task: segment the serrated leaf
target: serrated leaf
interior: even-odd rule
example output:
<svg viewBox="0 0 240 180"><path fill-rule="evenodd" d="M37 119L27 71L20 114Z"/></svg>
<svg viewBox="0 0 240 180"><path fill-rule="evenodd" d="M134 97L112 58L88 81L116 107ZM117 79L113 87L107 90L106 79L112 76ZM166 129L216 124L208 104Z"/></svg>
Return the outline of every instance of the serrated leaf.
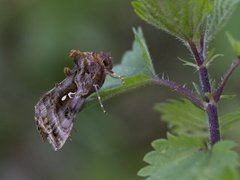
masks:
<svg viewBox="0 0 240 180"><path fill-rule="evenodd" d="M234 111L236 112L231 112L224 115L220 117L220 126L222 131L226 131L227 130L233 126L237 124L235 123L240 123L240 109L238 110Z"/></svg>
<svg viewBox="0 0 240 180"><path fill-rule="evenodd" d="M208 25L207 23L208 31L208 40L211 40L215 34L221 30L225 25L232 14L236 8L240 0L212 0L214 4L214 8L211 14L208 19Z"/></svg>
<svg viewBox="0 0 240 180"><path fill-rule="evenodd" d="M105 82L99 93L102 100L108 99L114 96L137 87L145 85L151 81L152 77L154 77L155 73L150 55L141 29L134 29L135 39L133 43L133 47L131 51L127 51L123 56L121 64L114 66L113 70L116 74L121 75L124 79L123 83L121 80L112 78L113 77L107 77ZM94 104L97 104L98 102L96 94L94 94L88 98L85 107L88 107Z"/></svg>
<svg viewBox="0 0 240 180"><path fill-rule="evenodd" d="M230 33L227 32L226 34L231 45L234 52L237 56L240 56L240 41L238 41L235 39L233 37Z"/></svg>
<svg viewBox="0 0 240 180"><path fill-rule="evenodd" d="M156 140L153 143L154 151L147 153L143 160L149 164L138 172L138 175L146 177L149 180L194 180L192 179L201 180L209 180L213 179L220 180L236 180L240 177L237 172L238 162L238 157L237 153L231 150L236 144L231 141L222 141L214 145L211 150L208 150L204 144L201 138L192 137L186 136L177 137L177 136L168 135L168 139L164 139Z"/></svg>
<svg viewBox="0 0 240 180"><path fill-rule="evenodd" d="M207 17L211 12L212 8L212 4L207 0L183 0L179 1L173 0L136 0L132 4L137 15L144 20L160 29L161 29L175 36L180 39L185 41L190 40L197 42L200 40L201 31L201 27L205 21Z"/></svg>
<svg viewBox="0 0 240 180"><path fill-rule="evenodd" d="M179 135L179 134L192 135L207 138L209 134L208 131L208 118L206 113L202 110L197 107L188 100L186 99L181 100L183 101L175 100L169 100L168 102L164 103L160 103L155 105L154 109L161 113L161 120L165 122L167 122L171 132L172 132ZM219 117L220 127L222 133L223 133L233 126L238 123L240 123L240 109L233 112L231 112Z"/></svg>
<svg viewBox="0 0 240 180"><path fill-rule="evenodd" d="M156 104L154 109L161 113L161 120L162 120L168 123L170 127L172 132L179 134L185 134L199 136L204 137L208 137L208 120L207 115L205 112L194 105L188 100L186 99L181 100L183 101L175 100L170 100L169 102L165 103Z"/></svg>

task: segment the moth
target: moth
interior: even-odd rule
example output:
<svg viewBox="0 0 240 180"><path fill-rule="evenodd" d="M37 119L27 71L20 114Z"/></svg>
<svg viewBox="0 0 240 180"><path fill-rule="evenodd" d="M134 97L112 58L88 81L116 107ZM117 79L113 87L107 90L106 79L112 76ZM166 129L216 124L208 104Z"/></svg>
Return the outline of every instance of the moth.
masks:
<svg viewBox="0 0 240 180"><path fill-rule="evenodd" d="M46 139L52 146L55 151L59 150L64 144L70 135L71 131L77 115L80 111L84 104L85 99L93 93L96 92L102 109L105 111L102 104L98 91L102 86L104 82L107 74L113 77L122 79L121 77L115 74L112 70L112 57L107 53L102 52L98 53L92 52L81 52L77 50L71 50L69 57L73 59L74 65L72 69L68 68L64 68L64 72L66 77L63 81L55 85L55 87L42 96L38 102L35 106L35 123L39 132L45 142Z"/></svg>

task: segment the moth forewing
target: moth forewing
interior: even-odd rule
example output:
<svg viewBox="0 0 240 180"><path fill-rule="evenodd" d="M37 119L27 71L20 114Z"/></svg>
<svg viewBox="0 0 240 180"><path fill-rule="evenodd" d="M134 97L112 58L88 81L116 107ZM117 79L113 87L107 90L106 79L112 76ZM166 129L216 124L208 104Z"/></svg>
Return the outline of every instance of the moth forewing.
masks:
<svg viewBox="0 0 240 180"><path fill-rule="evenodd" d="M73 119L68 119L68 125L66 129L66 119L64 115L70 99L66 95L71 91L76 91L76 87L73 82L74 80L74 76L68 76L65 80L58 84L51 90L44 95L43 96L36 105L35 108L35 122L39 131L40 135L43 137L43 141L47 139L52 146L53 146L54 150L57 150L62 147L62 146L65 142L70 134L72 127L72 123ZM65 97L66 96L65 100L63 97Z"/></svg>
<svg viewBox="0 0 240 180"><path fill-rule="evenodd" d="M74 67L71 69L65 68L64 72L67 77L60 83L56 85L53 89L45 94L39 101L35 107L35 122L38 130L45 141L46 138L56 151L57 150L60 149L64 144L70 135L77 113L79 112L86 98L93 93L97 91L98 98L100 102L101 100L98 91L104 83L106 75L108 74L116 78L122 78L112 72L112 63L111 56L107 53L102 52L100 53L87 52L83 52L72 50L70 56L74 61ZM102 110L103 108L102 103L100 103Z"/></svg>

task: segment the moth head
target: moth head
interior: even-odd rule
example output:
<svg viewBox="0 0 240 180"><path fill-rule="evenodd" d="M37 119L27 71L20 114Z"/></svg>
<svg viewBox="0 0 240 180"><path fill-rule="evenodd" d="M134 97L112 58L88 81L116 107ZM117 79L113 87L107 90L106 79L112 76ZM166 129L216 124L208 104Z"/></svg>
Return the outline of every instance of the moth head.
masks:
<svg viewBox="0 0 240 180"><path fill-rule="evenodd" d="M110 71L111 71L113 66L112 63L112 58L110 54L110 53L101 52L98 54L98 58L103 66L105 70Z"/></svg>

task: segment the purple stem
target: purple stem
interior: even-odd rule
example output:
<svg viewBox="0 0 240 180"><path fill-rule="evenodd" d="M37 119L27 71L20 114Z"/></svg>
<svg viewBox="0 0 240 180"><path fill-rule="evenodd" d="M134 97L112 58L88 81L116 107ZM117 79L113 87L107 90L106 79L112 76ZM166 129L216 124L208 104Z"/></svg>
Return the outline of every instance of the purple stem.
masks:
<svg viewBox="0 0 240 180"><path fill-rule="evenodd" d="M210 136L210 142L212 145L221 140L220 136L219 125L218 114L217 103L215 102L211 102L207 96L205 95L208 93L212 94L212 91L209 79L209 75L208 70L204 63L205 59L205 49L204 51L205 46L204 37L203 38L202 36L200 46L201 44L201 49L199 52L194 42L190 41L188 42L190 47L190 49L193 55L197 65L199 66L199 76L202 88L203 94L204 92L203 99L206 103L205 108L205 109L208 115L208 119Z"/></svg>
<svg viewBox="0 0 240 180"><path fill-rule="evenodd" d="M211 87L209 79L209 76L207 68L204 64L204 57L203 53L206 51L201 50L202 53L199 53L197 48L195 44L191 41L189 41L189 44L191 51L192 52L195 59L196 63L199 67L199 75L202 88L202 91L205 93L210 93L211 91ZM203 98L207 101L208 101L208 98L206 97Z"/></svg>
<svg viewBox="0 0 240 180"><path fill-rule="evenodd" d="M212 145L219 141L220 139L219 123L218 118L218 110L216 105L214 104L208 104L207 109L206 107L206 111L208 115L209 123L210 137L210 141Z"/></svg>
<svg viewBox="0 0 240 180"><path fill-rule="evenodd" d="M226 72L222 80L219 85L219 86L216 91L215 91L213 95L215 102L218 102L219 101L225 86L228 80L232 74L235 69L240 65L240 57L237 57L239 58L234 61Z"/></svg>
<svg viewBox="0 0 240 180"><path fill-rule="evenodd" d="M194 93L185 87L173 81L168 80L166 79L162 79L158 77L157 77L153 79L153 81L155 84L163 86L168 87L173 90L179 92L181 94L182 94L192 101L193 103L199 107L199 108L204 109L203 103L194 95Z"/></svg>

